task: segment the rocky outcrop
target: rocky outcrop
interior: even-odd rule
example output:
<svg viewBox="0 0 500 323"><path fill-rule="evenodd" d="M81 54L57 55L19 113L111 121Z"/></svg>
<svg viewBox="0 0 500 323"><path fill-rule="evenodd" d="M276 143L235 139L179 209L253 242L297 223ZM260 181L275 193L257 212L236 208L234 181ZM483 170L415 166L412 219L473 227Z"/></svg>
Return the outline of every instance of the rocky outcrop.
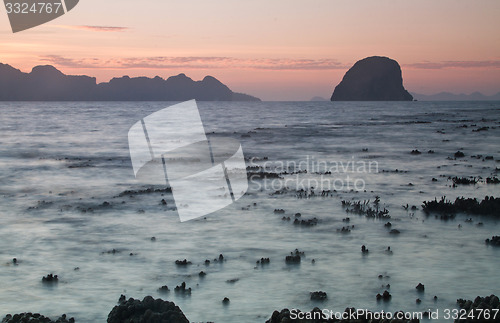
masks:
<svg viewBox="0 0 500 323"><path fill-rule="evenodd" d="M500 313L500 302L498 297L494 295L483 297L477 296L474 301L469 300L459 299L457 301L458 306L462 309L466 311L466 314L460 315L460 318L455 320L455 322L463 323L482 322L500 322L500 318L498 313Z"/></svg>
<svg viewBox="0 0 500 323"><path fill-rule="evenodd" d="M125 301L125 297L120 297L120 304L114 307L108 316L107 323L151 322L187 323L190 321L185 316L179 307L172 302L164 301L161 299L155 299L150 296L146 296L142 301L131 298Z"/></svg>
<svg viewBox="0 0 500 323"><path fill-rule="evenodd" d="M206 76L202 81L195 81L183 74L164 79L158 76L153 78L143 77L136 77L132 78L128 76L114 78L107 82L97 84L96 78L87 76L78 76L66 75L51 65L34 67L30 73L24 73L8 65L0 63L0 101L185 101L193 99L201 101L261 101L249 95L234 92L214 77Z"/></svg>
<svg viewBox="0 0 500 323"><path fill-rule="evenodd" d="M400 65L396 61L386 57L373 56L361 60L357 62L347 71L342 80L336 87L331 97L331 101L413 101L412 95L404 89Z"/></svg>
<svg viewBox="0 0 500 323"><path fill-rule="evenodd" d="M35 323L73 323L75 322L74 318L67 319L66 314L64 314L55 321L38 313L21 313L19 314L13 314L15 315L8 314L2 319L1 323L22 323L26 322Z"/></svg>

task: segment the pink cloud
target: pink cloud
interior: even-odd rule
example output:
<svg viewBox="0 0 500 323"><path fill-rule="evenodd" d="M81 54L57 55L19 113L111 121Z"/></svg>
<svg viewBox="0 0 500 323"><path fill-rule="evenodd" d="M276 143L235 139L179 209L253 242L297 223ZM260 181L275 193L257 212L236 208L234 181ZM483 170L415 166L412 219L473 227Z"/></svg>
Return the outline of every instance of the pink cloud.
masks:
<svg viewBox="0 0 500 323"><path fill-rule="evenodd" d="M346 69L349 67L333 59L296 59L286 58L272 59L268 58L256 59L246 59L230 57L193 56L179 57L158 56L156 57L136 57L105 59L90 58L76 59L69 58L58 55L48 55L41 58L48 63L60 66L78 68L135 69L133 68L150 69L171 69L175 68L192 69L224 69L228 68L235 69L264 70L327 70Z"/></svg>
<svg viewBox="0 0 500 323"><path fill-rule="evenodd" d="M417 69L439 69L460 68L464 69L473 68L500 68L500 60L486 60L482 61L452 61L430 62L423 62L407 64L403 65L405 67Z"/></svg>
<svg viewBox="0 0 500 323"><path fill-rule="evenodd" d="M128 27L110 26L101 26L81 25L74 26L70 25L60 25L56 27L58 27L68 29L84 30L96 32L121 32L125 31L129 29Z"/></svg>

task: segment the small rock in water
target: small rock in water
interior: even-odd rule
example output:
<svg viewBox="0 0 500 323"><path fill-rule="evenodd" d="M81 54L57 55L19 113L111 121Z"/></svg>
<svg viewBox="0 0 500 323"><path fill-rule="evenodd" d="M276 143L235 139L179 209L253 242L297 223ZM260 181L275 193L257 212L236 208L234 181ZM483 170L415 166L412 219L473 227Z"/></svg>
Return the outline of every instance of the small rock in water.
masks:
<svg viewBox="0 0 500 323"><path fill-rule="evenodd" d="M186 261L188 260L186 259L182 260L176 260L175 263L176 265L181 266L186 266L191 264L191 262L190 261Z"/></svg>
<svg viewBox="0 0 500 323"><path fill-rule="evenodd" d="M425 289L424 285L421 283L419 283L416 287L417 290L420 291L424 291Z"/></svg>
<svg viewBox="0 0 500 323"><path fill-rule="evenodd" d="M286 256L285 261L288 264L296 264L301 262L301 256L299 255L289 255L291 256Z"/></svg>
<svg viewBox="0 0 500 323"><path fill-rule="evenodd" d="M485 242L486 244L494 246L500 246L500 236L494 236L490 239L486 239Z"/></svg>
<svg viewBox="0 0 500 323"><path fill-rule="evenodd" d="M49 274L46 276L42 277L42 282L49 283L54 283L58 282L58 275Z"/></svg>
<svg viewBox="0 0 500 323"><path fill-rule="evenodd" d="M340 228L342 229L337 229L337 232L344 233L349 233L351 232L351 228L348 226L344 227ZM352 227L354 227L353 225Z"/></svg>
<svg viewBox="0 0 500 323"><path fill-rule="evenodd" d="M184 282L182 282L181 285L175 287L174 291L177 293L186 294L191 294L191 288L186 288L186 283Z"/></svg>
<svg viewBox="0 0 500 323"><path fill-rule="evenodd" d="M384 294L378 294L376 295L376 299L379 300L387 301L391 299L392 297L390 293L386 290L382 293Z"/></svg>
<svg viewBox="0 0 500 323"><path fill-rule="evenodd" d="M169 292L170 291L167 285L163 285L165 286L161 286L158 290L158 292L163 293Z"/></svg>
<svg viewBox="0 0 500 323"><path fill-rule="evenodd" d="M107 254L105 253L110 254L114 254L119 253L122 251L112 248L114 249L110 250L100 253L103 254Z"/></svg>
<svg viewBox="0 0 500 323"><path fill-rule="evenodd" d="M317 224L318 222L318 220L315 216L314 218L305 220L300 220L296 218L293 223L293 224L297 225L308 226L313 226Z"/></svg>
<svg viewBox="0 0 500 323"><path fill-rule="evenodd" d="M310 293L310 299L312 300L319 301L323 301L327 299L327 293L322 291L315 291Z"/></svg>
<svg viewBox="0 0 500 323"><path fill-rule="evenodd" d="M230 302L229 298L225 297L224 298L222 301L222 303L226 305L230 303Z"/></svg>
<svg viewBox="0 0 500 323"><path fill-rule="evenodd" d="M261 258L261 259L256 261L257 264L261 264L262 265L271 263L270 262L270 258Z"/></svg>

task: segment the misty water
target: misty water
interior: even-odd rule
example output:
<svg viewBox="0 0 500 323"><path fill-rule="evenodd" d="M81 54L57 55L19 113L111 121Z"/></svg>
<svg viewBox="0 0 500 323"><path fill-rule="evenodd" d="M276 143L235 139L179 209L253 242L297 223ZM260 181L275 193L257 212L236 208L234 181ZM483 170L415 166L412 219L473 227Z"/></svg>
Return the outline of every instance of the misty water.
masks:
<svg viewBox="0 0 500 323"><path fill-rule="evenodd" d="M248 192L239 200L222 210L192 221L180 223L172 196L164 191L134 194L153 186L135 181L126 138L128 130L137 120L174 103L164 102L107 102L56 103L0 103L0 315L30 311L53 317L66 313L78 322L104 322L121 294L140 299L147 295L174 301L191 321L240 322L265 322L275 309L296 308L309 311L314 307L342 311L347 307L389 311L420 311L456 308L456 298L472 299L500 292L500 248L486 245L484 240L500 233L498 218L460 214L447 221L422 212L422 202L436 198L500 196L500 184L486 184L486 177L498 176L500 154L500 102L403 102L399 103L265 102L197 102L208 137L231 137L241 142L248 167L264 166L269 172L281 173L301 170L300 174L282 174L280 178L250 179ZM372 201L380 196L380 207L389 209L390 219L375 219L345 212L341 200ZM300 264L285 264L285 257L297 248L305 253ZM453 186L450 176L479 178L478 184ZM293 224L296 212L305 220L317 217L318 224L311 226ZM328 299L322 302L310 301L310 291L327 291ZM172 289L183 282L193 289L191 295L177 294ZM374 297L387 288L393 296L389 302L380 302ZM42 284L42 277L50 273L60 276L57 284ZM300 183L311 195L311 185L315 194L301 198L296 193ZM322 196L317 183L337 185ZM391 234L384 224L389 221L401 234ZM177 259L192 261L190 266L176 266ZM414 287L419 283L425 284L425 293L419 293ZM347 225L355 227L347 234L337 231ZM256 265L261 257L270 258L270 264ZM172 291L162 294L157 289L166 284ZM371 251L364 255L359 250L364 244ZM454 158L456 151L462 151L466 157ZM224 297L230 298L230 305L221 304ZM225 261L212 261L224 254ZM275 213L274 209L283 209L285 214ZM198 275L201 270L208 274L203 278ZM384 252L389 245L393 253Z"/></svg>

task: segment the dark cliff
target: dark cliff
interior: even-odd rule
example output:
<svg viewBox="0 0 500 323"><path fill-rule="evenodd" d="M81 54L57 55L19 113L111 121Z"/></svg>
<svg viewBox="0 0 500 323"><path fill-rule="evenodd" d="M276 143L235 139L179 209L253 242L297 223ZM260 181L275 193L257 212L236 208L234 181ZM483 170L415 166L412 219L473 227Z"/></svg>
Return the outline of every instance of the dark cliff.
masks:
<svg viewBox="0 0 500 323"><path fill-rule="evenodd" d="M413 101L412 95L404 89L401 70L399 65L396 61L386 57L373 56L361 60L355 63L347 72L340 83L336 86L330 101Z"/></svg>

